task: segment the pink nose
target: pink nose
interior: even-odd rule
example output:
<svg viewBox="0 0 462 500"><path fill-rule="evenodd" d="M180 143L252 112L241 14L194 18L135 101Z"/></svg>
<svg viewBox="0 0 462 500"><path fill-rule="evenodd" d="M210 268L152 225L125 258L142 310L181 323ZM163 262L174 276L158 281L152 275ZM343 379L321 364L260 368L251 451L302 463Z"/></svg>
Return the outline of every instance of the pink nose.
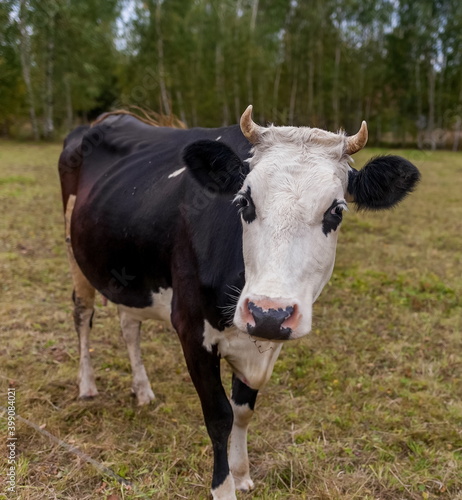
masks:
<svg viewBox="0 0 462 500"><path fill-rule="evenodd" d="M298 306L292 301L281 299L272 299L267 297L255 296L251 296L245 299L242 310L242 318L246 324L248 333L253 336L260 338L271 340L290 340L293 329L296 328L300 320L300 315Z"/></svg>

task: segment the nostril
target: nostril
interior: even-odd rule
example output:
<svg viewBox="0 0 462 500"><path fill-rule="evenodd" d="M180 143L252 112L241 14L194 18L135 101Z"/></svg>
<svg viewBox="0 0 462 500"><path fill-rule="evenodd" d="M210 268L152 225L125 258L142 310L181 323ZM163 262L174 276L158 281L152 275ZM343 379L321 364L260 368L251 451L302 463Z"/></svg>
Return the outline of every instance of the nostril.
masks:
<svg viewBox="0 0 462 500"><path fill-rule="evenodd" d="M281 325L287 321L293 313L294 309L292 306L285 308L279 307L277 308L268 306L266 309L262 305L258 305L253 302L248 301L247 305L248 309L252 316L257 326L260 325L265 324L269 325L270 321L273 326L281 327Z"/></svg>
<svg viewBox="0 0 462 500"><path fill-rule="evenodd" d="M253 326L255 325L254 318L252 312L250 308L250 302L248 298L246 298L243 305L242 310L241 308L242 313L242 317L245 323L245 324L249 324Z"/></svg>
<svg viewBox="0 0 462 500"><path fill-rule="evenodd" d="M298 326L301 316L300 314L298 305L295 304L294 306L289 306L286 310L290 311L290 313L284 321L282 325L282 327L294 329Z"/></svg>

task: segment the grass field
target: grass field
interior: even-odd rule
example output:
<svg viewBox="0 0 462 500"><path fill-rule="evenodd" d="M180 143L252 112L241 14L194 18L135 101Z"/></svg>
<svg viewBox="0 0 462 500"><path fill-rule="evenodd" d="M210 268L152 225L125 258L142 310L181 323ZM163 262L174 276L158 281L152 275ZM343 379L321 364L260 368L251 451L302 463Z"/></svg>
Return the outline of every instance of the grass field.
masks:
<svg viewBox="0 0 462 500"><path fill-rule="evenodd" d="M249 437L251 472L257 486L253 494L238 494L238 498L335 500L462 499L462 157L461 153L401 151L420 168L424 178L417 191L393 212L370 214L348 212L341 231L334 275L315 306L314 331L305 339L285 346L270 383L260 394ZM159 323L144 324L143 347L145 362L157 399L150 407L138 408L130 395L131 379L129 362L120 334L114 306L103 307L99 300L93 332L93 356L100 396L92 402L77 400L78 351L72 320L71 289L64 244L60 194L56 165L61 146L0 141L0 406L6 407L8 383L16 388L17 413L132 482L132 488L126 488L22 421L17 420L17 493L0 493L0 498L37 499L145 499L208 498L212 466L211 449L199 405L175 334ZM1 480L4 489L7 452L2 444L0 459ZM0 437L6 442L6 414L0 410ZM357 155L357 167L378 151L370 149ZM225 369L224 379L227 383L231 373Z"/></svg>

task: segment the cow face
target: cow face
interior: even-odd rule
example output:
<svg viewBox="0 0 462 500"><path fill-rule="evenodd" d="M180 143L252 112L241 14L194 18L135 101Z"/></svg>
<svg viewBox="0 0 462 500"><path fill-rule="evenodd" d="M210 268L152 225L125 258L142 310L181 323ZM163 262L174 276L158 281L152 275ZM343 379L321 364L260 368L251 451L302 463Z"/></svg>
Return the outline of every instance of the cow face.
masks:
<svg viewBox="0 0 462 500"><path fill-rule="evenodd" d="M367 129L364 122L358 135L351 137L312 128L278 127L262 128L252 122L250 106L241 118L241 131L253 145L248 169L226 145L204 141L186 148L185 161L198 180L209 186L219 178L220 192L235 193L234 202L241 216L243 229L243 255L245 267L245 284L236 307L234 323L239 329L259 338L274 340L285 340L298 338L310 332L312 321L312 306L331 276L334 265L338 233L349 202L357 202L362 209L381 209L393 206L412 190L419 178L418 170L403 158L389 156L375 159L359 172L349 166L350 155L362 148L367 140Z"/></svg>

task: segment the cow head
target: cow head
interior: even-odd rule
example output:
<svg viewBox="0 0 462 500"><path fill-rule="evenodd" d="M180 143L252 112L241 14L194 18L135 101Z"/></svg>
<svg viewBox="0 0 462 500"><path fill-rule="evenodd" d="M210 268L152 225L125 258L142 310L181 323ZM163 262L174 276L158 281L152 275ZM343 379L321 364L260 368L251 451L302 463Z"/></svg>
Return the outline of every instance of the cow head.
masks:
<svg viewBox="0 0 462 500"><path fill-rule="evenodd" d="M245 163L226 145L213 141L200 141L187 147L183 157L193 175L203 184L221 192L234 195L234 202L241 216L243 229L243 255L245 267L245 284L236 307L234 323L239 329L259 338L274 340L286 340L300 337L310 332L312 321L312 306L332 274L339 230L344 213L352 201L361 209L381 210L393 207L412 191L420 177L417 168L405 159L397 156L374 157L360 172L349 166L350 156L364 147L367 140L367 127L364 121L357 135L349 137L315 128L301 127L262 127L255 124L251 117L252 109L250 105L241 117L241 132L253 145L251 158Z"/></svg>

